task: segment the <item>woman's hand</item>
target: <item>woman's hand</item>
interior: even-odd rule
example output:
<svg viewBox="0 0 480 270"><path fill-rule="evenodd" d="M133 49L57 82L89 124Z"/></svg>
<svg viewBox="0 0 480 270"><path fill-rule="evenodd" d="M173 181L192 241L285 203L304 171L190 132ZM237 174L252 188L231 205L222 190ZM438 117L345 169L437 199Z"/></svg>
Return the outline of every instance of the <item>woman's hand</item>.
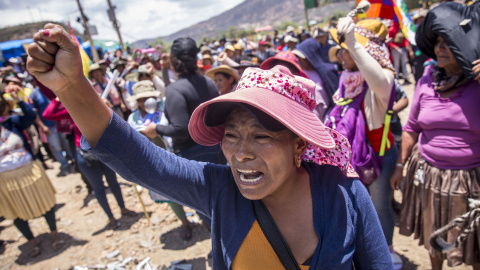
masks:
<svg viewBox="0 0 480 270"><path fill-rule="evenodd" d="M41 125L43 126L40 126L40 128L45 135L50 135L51 133L50 129L46 126L45 125Z"/></svg>
<svg viewBox="0 0 480 270"><path fill-rule="evenodd" d="M344 42L346 43L348 48L349 47L356 41L354 33L355 25L353 19L349 16L345 17L343 17L339 19L337 27L338 35L340 36L344 36L345 38Z"/></svg>
<svg viewBox="0 0 480 270"><path fill-rule="evenodd" d="M156 124L152 123L151 123L140 133L142 133L149 138L152 139L156 138L158 135L158 133L156 131Z"/></svg>
<svg viewBox="0 0 480 270"><path fill-rule="evenodd" d="M146 70L147 74L152 75L150 76L154 75L154 68L153 64L149 62L149 63L146 64Z"/></svg>
<svg viewBox="0 0 480 270"><path fill-rule="evenodd" d="M227 54L225 52L221 52L218 56L217 61L223 64L225 63L223 62L225 62L227 58Z"/></svg>
<svg viewBox="0 0 480 270"><path fill-rule="evenodd" d="M44 29L38 32L34 36L34 42L28 46L28 51L27 70L39 81L58 95L58 93L75 89L75 85L80 85L80 81L85 80L82 69L82 64L78 46L68 33L62 27L51 23L45 25Z"/></svg>
<svg viewBox="0 0 480 270"><path fill-rule="evenodd" d="M390 181L391 186L393 190L397 190L400 189L400 185L403 178L403 167L400 167L396 166L394 171L391 176Z"/></svg>
<svg viewBox="0 0 480 270"><path fill-rule="evenodd" d="M474 79L478 81L480 84L480 59L475 60L472 64L475 66L472 68L473 74L474 72L475 77Z"/></svg>
<svg viewBox="0 0 480 270"><path fill-rule="evenodd" d="M19 102L24 100L25 98L25 101L28 101L28 103L32 103L32 100L25 93L21 87L12 83L11 83L5 87L5 93L9 93L14 102ZM23 94L23 98L19 97L18 93L22 93Z"/></svg>

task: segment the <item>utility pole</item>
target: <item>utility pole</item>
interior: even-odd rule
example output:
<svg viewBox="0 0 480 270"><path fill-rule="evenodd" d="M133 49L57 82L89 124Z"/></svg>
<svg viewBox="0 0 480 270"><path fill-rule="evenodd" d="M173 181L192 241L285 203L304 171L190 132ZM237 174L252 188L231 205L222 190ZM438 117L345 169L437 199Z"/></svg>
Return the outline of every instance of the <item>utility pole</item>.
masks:
<svg viewBox="0 0 480 270"><path fill-rule="evenodd" d="M84 13L81 5L80 0L77 0L77 2L81 15L83 24L85 31L86 34L90 43L90 46L91 52L94 62L98 62L99 61L99 57L92 39L88 25L87 19Z"/></svg>
<svg viewBox="0 0 480 270"><path fill-rule="evenodd" d="M110 0L106 0L108 1L109 8L108 13L110 20L111 21L112 21L114 27L118 35L119 40L121 48L122 53L125 49L121 34L119 28L118 22L115 15L115 10L114 12L115 7L113 6L112 5Z"/></svg>
<svg viewBox="0 0 480 270"><path fill-rule="evenodd" d="M306 27L308 31L309 33L310 31L309 19L308 14L308 10L305 6L305 13L306 23Z"/></svg>

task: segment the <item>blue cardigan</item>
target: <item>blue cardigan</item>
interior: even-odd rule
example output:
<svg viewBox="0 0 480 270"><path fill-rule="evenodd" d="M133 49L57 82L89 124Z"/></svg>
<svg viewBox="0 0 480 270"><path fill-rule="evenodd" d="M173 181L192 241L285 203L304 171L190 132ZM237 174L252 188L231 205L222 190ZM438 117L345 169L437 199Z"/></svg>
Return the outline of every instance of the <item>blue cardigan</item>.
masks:
<svg viewBox="0 0 480 270"><path fill-rule="evenodd" d="M252 202L242 196L235 183L229 166L186 160L155 146L144 136L133 129L114 113L106 130L95 147L91 148L82 137L82 148L93 153L125 179L139 184L151 190L207 215L212 218L212 233L213 269L229 269L244 239L250 230L255 220ZM309 269L353 269L352 262L357 269L393 269L388 247L377 216L369 195L361 182L347 178L337 167L326 165L321 166L313 163L303 163L310 176L313 205L314 225L320 239Z"/></svg>
<svg viewBox="0 0 480 270"><path fill-rule="evenodd" d="M30 105L26 104L23 100L17 103L21 109L24 115L15 115L11 116L2 124L5 128L18 135L22 139L25 149L32 155L32 159L35 159L35 155L34 155L27 138L23 135L23 130L27 128L33 124L37 116L35 112Z"/></svg>

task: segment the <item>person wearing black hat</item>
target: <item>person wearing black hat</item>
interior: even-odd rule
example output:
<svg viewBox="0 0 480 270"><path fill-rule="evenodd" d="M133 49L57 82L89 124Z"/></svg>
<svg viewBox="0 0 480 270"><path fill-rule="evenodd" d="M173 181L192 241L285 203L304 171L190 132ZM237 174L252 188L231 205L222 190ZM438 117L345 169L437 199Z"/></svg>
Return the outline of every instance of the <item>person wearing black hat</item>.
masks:
<svg viewBox="0 0 480 270"><path fill-rule="evenodd" d="M162 126L164 125L149 124L142 133L152 139L158 136L167 136L172 138L173 142L173 151L178 155L187 159L216 163L220 163L222 159L220 153L220 149L218 145L209 147L200 145L193 140L188 131L188 123L193 112L197 106L219 95L217 88L211 79L201 75L197 74L197 54L198 50L194 39L188 38L179 38L174 41L171 48L170 59L170 64L178 76L178 80L168 85L166 91L165 114L170 125ZM209 223L209 221L202 218L205 222Z"/></svg>
<svg viewBox="0 0 480 270"><path fill-rule="evenodd" d="M248 53L243 55L240 61L240 64L236 67L234 68L238 69L239 77L241 77L246 68L251 67L259 67L262 61L257 55L250 53Z"/></svg>
<svg viewBox="0 0 480 270"><path fill-rule="evenodd" d="M425 67L424 73L417 83L411 106L409 118L403 128L401 149L390 181L393 188L398 189L403 180L403 192L402 207L399 218L399 233L408 236L413 235L428 250L432 270L442 269L445 259L449 268L463 264L470 265L475 269L480 269L480 247L477 242L480 236L476 223L478 206L474 206L480 198L480 125L478 119L480 108L478 104L480 97L480 2L467 6L452 1L440 5L428 12L416 31L416 42L419 49L427 56L436 60L436 64ZM465 222L457 223L450 222L467 213L469 214ZM451 224L459 225L452 228Z"/></svg>
<svg viewBox="0 0 480 270"><path fill-rule="evenodd" d="M226 40L225 38L221 38L219 41L219 48L217 49L217 53L219 53L223 52L225 48Z"/></svg>

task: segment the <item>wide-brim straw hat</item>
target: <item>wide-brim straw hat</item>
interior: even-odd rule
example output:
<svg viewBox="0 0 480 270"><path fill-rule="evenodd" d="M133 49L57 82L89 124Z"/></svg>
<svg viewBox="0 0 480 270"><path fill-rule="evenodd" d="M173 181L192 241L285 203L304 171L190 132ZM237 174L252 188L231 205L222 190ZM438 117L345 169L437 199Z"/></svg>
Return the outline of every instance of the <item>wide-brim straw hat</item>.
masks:
<svg viewBox="0 0 480 270"><path fill-rule="evenodd" d="M347 176L353 177L358 176L350 163L351 149L347 139L339 133L325 126L322 122L313 112L316 106L315 97L315 83L308 79L294 75L285 67L279 65L269 70L264 70L257 68L247 68L239 82L235 91L215 98L199 105L192 114L188 128L191 136L197 143L207 146L219 144L224 136L225 122L231 111L239 105L245 108L254 114L261 125L266 128L273 127L272 131L280 131L276 129L279 125L290 130L300 137L309 142L308 146L301 159L308 162L338 166ZM272 123L272 119L277 121L278 125ZM259 114L267 117L258 117Z"/></svg>
<svg viewBox="0 0 480 270"><path fill-rule="evenodd" d="M101 66L97 63L94 63L90 65L89 69L89 73L90 75L93 71L97 70L101 70Z"/></svg>
<svg viewBox="0 0 480 270"><path fill-rule="evenodd" d="M210 69L208 70L205 75L213 80L214 80L215 74L220 72L225 73L233 77L236 83L237 82L239 81L239 75L234 72L230 66L226 65L221 65L217 67L212 69Z"/></svg>
<svg viewBox="0 0 480 270"><path fill-rule="evenodd" d="M337 56L338 52L341 48L341 47L337 45L330 48L328 53L329 61L333 63L334 62L339 62L339 60Z"/></svg>
<svg viewBox="0 0 480 270"><path fill-rule="evenodd" d="M364 47L366 46L367 42L374 39L379 37L384 40L380 40L377 42L384 42L386 37L388 33L388 28L379 20L371 19L367 19L359 22L355 25L357 26L354 34L357 41ZM336 28L330 28L329 31L333 40L339 45L345 49L349 50L347 46L344 42L341 43L339 42L338 33ZM361 27L378 36L378 37L373 36L367 37L370 33L366 34L361 32L358 27Z"/></svg>
<svg viewBox="0 0 480 270"><path fill-rule="evenodd" d="M210 59L213 64L215 61L213 57L211 55L207 54L205 56L204 54L201 60L203 65L203 61L207 59Z"/></svg>
<svg viewBox="0 0 480 270"><path fill-rule="evenodd" d="M383 68L391 70L393 72L395 70L391 62L387 53L387 49L385 46L385 39L388 33L388 29L380 20L372 19L366 19L357 23L355 27L354 33L356 41L362 45L366 50ZM340 43L339 40L337 29L331 29L329 30L333 40L341 47L348 50L348 46L344 42Z"/></svg>

